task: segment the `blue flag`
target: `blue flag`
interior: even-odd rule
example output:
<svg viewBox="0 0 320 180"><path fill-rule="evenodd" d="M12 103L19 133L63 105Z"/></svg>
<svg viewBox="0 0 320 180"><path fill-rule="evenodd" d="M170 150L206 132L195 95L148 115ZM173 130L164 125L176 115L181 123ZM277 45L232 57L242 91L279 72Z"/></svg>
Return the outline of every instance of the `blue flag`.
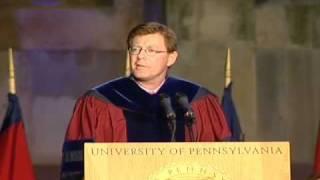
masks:
<svg viewBox="0 0 320 180"><path fill-rule="evenodd" d="M231 137L231 141L244 141L244 135L241 129L240 123L238 118L237 114L232 98L232 83L230 83L224 90L224 94L222 100L222 104L225 115L230 129L232 135Z"/></svg>

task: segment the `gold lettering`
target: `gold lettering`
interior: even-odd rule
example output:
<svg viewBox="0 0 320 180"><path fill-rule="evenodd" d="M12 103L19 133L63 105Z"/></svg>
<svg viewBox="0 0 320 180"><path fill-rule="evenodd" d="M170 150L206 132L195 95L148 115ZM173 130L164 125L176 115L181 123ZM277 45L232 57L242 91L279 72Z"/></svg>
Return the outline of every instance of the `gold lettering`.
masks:
<svg viewBox="0 0 320 180"><path fill-rule="evenodd" d="M212 153L215 154L221 154L221 148L217 148L213 147L212 149ZM223 150L223 149L222 148L222 150Z"/></svg>
<svg viewBox="0 0 320 180"><path fill-rule="evenodd" d="M95 156L98 154L97 151L98 153L97 149L93 148L91 148L91 153L94 157Z"/></svg>
<svg viewBox="0 0 320 180"><path fill-rule="evenodd" d="M275 154L283 154L283 153L280 147L277 147L276 152L275 150Z"/></svg>
<svg viewBox="0 0 320 180"><path fill-rule="evenodd" d="M229 149L231 152L231 154L235 154L236 148L237 147L230 147Z"/></svg>
<svg viewBox="0 0 320 180"><path fill-rule="evenodd" d="M252 154L260 154L260 153L257 147L256 146L253 150ZM249 154L249 153L248 152L248 154Z"/></svg>
<svg viewBox="0 0 320 180"><path fill-rule="evenodd" d="M269 148L267 147L261 147L261 154L269 154ZM271 150L272 152L272 148L271 146Z"/></svg>
<svg viewBox="0 0 320 180"><path fill-rule="evenodd" d="M203 154L206 155L210 155L211 153L211 149L209 148L204 148L203 150Z"/></svg>

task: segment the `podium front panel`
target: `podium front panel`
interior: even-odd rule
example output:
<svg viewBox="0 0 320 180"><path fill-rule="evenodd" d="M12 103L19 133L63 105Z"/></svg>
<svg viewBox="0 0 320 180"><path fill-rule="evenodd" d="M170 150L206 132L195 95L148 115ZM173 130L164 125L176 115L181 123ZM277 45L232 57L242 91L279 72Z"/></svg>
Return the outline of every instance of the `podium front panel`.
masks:
<svg viewBox="0 0 320 180"><path fill-rule="evenodd" d="M282 180L290 180L290 150L288 142L232 142L206 143L199 142L195 143L85 143L85 180L183 180Z"/></svg>

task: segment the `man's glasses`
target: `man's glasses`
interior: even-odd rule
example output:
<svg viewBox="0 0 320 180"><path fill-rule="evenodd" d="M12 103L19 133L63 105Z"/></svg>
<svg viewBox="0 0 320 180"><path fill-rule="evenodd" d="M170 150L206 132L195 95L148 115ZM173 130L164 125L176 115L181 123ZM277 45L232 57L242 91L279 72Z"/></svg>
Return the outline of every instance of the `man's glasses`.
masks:
<svg viewBox="0 0 320 180"><path fill-rule="evenodd" d="M140 52L143 50L146 55L149 56L156 56L154 55L162 53L166 53L169 51L155 50L151 48L149 48L143 49L142 47L138 47L132 46L134 47L130 47L129 50L128 48L129 54L133 55L137 55L141 53Z"/></svg>

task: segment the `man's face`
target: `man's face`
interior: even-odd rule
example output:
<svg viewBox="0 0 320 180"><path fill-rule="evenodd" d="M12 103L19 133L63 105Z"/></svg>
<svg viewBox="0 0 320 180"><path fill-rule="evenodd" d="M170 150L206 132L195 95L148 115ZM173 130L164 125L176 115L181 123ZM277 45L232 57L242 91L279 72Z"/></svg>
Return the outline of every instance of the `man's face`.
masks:
<svg viewBox="0 0 320 180"><path fill-rule="evenodd" d="M142 82L159 82L163 81L168 71L168 67L174 64L177 58L177 52L173 52L171 53L167 52L167 47L166 49L165 41L162 35L158 33L154 33L156 34L152 34L137 36L133 38L131 46L130 59L131 71L134 76L138 81Z"/></svg>

